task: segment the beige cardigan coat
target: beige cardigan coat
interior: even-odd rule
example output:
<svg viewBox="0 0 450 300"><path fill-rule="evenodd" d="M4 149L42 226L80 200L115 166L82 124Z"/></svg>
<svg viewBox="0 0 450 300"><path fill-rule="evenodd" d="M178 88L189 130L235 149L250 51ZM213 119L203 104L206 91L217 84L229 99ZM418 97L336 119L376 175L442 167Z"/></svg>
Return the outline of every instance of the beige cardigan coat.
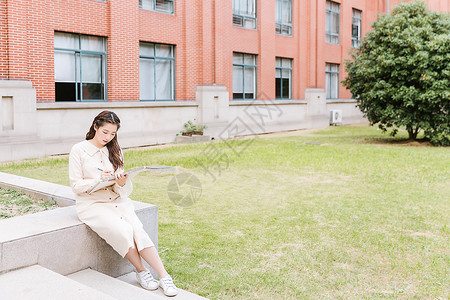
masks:
<svg viewBox="0 0 450 300"><path fill-rule="evenodd" d="M106 146L100 149L87 140L74 145L71 150L69 158L69 170L70 184L73 191L76 195L76 208L79 219L87 225L109 244L123 257L127 254L130 248L137 246L138 251L154 245L148 235L144 230L142 224L136 215L132 201L127 197L131 194L132 188L131 180L127 180L126 184L122 187L113 181L105 183L102 188L90 194L86 192L99 181L102 171L114 171L113 167L109 159L109 153ZM116 172L123 172L122 168Z"/></svg>

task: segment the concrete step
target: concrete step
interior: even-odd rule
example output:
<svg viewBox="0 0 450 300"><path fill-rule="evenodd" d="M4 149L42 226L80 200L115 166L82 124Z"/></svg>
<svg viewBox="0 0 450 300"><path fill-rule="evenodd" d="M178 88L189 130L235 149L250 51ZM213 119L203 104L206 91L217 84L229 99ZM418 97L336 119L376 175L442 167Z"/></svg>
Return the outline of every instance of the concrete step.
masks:
<svg viewBox="0 0 450 300"><path fill-rule="evenodd" d="M57 300L61 299L68 300L115 300L115 298L80 283L74 281L66 277L38 265L31 266L6 273L0 275L0 299L5 300Z"/></svg>
<svg viewBox="0 0 450 300"><path fill-rule="evenodd" d="M159 294L155 291L146 290L139 286L135 286L96 271L90 269L86 269L69 275L67 277L80 283L102 292L111 296L118 300L127 300L131 299L136 300L159 300L163 299L167 300L167 297Z"/></svg>
<svg viewBox="0 0 450 300"><path fill-rule="evenodd" d="M179 288L178 291L179 291L178 295L174 297L170 297L170 298L165 296L161 288L157 289L159 290L153 291L152 292L152 293L160 296L165 298L166 300L169 299L195 300L208 300L207 298L191 293L185 290ZM135 272L132 272L116 278L119 280L127 283L135 287L141 288L136 278ZM175 286L177 284L176 280L175 282Z"/></svg>
<svg viewBox="0 0 450 300"><path fill-rule="evenodd" d="M86 269L66 276L67 277L78 282L109 295L119 300L127 300L131 299L136 300L167 300L168 298L163 293L161 289L154 291L149 291L142 288L138 283L136 279L136 273L132 272L126 275L129 281L134 281L130 278L134 278L135 284L130 284L126 281L120 280L90 269ZM184 291L180 290L180 294L171 298L178 299L202 299L200 298L186 298Z"/></svg>

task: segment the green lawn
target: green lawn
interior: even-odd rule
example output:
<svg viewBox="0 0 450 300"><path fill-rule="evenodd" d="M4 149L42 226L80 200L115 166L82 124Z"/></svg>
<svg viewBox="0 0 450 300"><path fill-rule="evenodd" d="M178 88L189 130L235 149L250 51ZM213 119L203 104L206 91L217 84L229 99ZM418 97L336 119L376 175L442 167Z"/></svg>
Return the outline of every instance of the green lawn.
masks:
<svg viewBox="0 0 450 300"><path fill-rule="evenodd" d="M154 204L159 207L159 250L167 268L178 286L212 299L293 299L314 298L329 299L430 298L448 299L450 295L449 269L450 263L449 236L450 194L450 149L405 143L401 139L407 137L403 131L397 139L382 134L377 129L363 126L351 127L341 126L319 131L301 131L284 135L260 135L238 157L222 143L214 143L230 160L219 175L215 170L216 180L204 174L196 159L206 162L204 152L212 144L178 145L171 147L138 149L125 151L126 168L155 164L179 166L196 175L202 184L202 196L193 206L185 208L174 205L168 198L167 187L173 175L140 174L134 180L133 199ZM67 155L0 165L0 171L36 178L67 185Z"/></svg>

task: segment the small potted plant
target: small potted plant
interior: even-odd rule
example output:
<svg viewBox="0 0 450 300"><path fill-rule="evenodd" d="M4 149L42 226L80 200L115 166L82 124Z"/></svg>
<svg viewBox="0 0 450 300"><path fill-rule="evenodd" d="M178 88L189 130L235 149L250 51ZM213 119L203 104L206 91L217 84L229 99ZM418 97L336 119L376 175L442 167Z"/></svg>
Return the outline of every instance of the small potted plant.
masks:
<svg viewBox="0 0 450 300"><path fill-rule="evenodd" d="M190 120L185 123L184 124L184 128L186 128L179 133L183 136L202 135L203 135L203 130L207 127L204 125L197 125L192 122Z"/></svg>

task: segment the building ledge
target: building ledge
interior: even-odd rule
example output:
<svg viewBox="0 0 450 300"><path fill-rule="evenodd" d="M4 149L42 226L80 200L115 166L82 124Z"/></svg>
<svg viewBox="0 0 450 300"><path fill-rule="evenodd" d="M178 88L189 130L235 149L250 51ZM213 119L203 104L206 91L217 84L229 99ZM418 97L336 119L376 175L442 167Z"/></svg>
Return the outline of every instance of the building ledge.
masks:
<svg viewBox="0 0 450 300"><path fill-rule="evenodd" d="M239 106L258 105L306 105L308 101L304 100L230 100L230 106Z"/></svg>
<svg viewBox="0 0 450 300"><path fill-rule="evenodd" d="M345 103L357 103L357 100L353 99L327 99L326 102L328 104Z"/></svg>
<svg viewBox="0 0 450 300"><path fill-rule="evenodd" d="M150 107L197 107L198 103L195 101L189 101L179 100L177 101L125 101L109 102L105 101L99 102L61 102L41 103L37 103L37 110L49 110L72 109L94 109L101 108L99 109L114 108L134 108L141 107L139 108Z"/></svg>

